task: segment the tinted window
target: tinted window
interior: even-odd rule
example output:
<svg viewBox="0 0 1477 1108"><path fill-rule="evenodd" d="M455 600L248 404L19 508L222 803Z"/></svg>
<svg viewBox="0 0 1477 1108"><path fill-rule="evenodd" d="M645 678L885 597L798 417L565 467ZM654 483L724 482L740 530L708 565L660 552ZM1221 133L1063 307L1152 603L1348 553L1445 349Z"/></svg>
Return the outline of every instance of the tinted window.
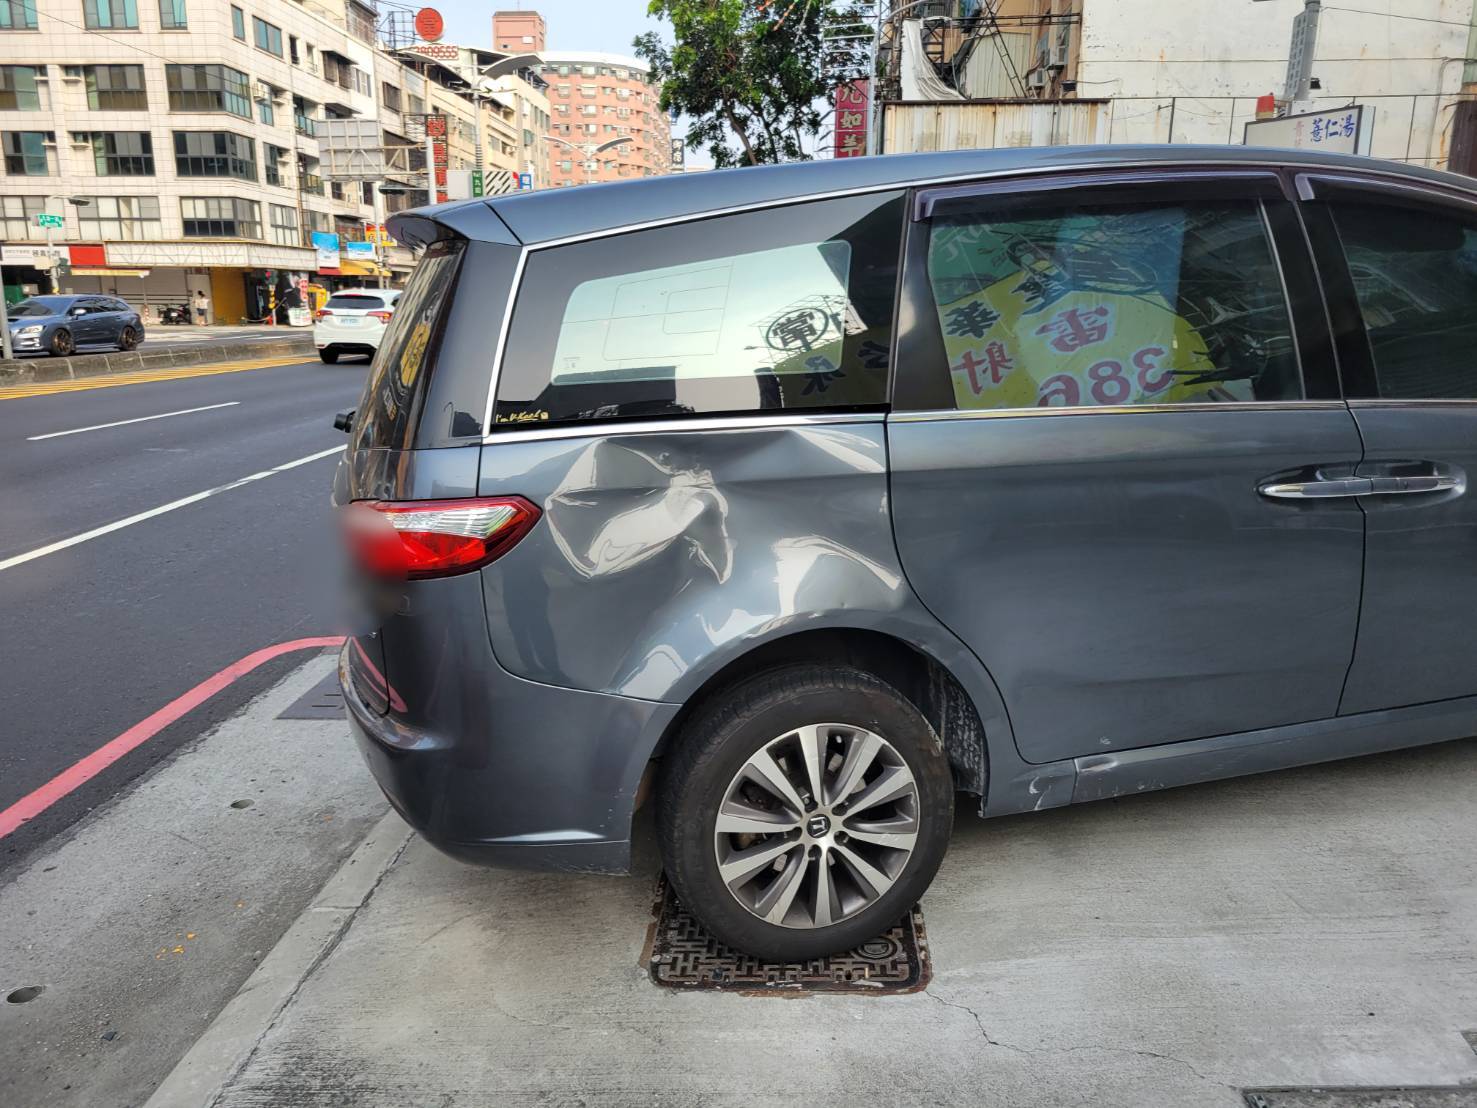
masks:
<svg viewBox="0 0 1477 1108"><path fill-rule="evenodd" d="M517 423L807 409L853 410L886 404L888 354L903 203L900 192L805 204L622 235L531 253L520 290L498 388L495 423Z"/></svg>
<svg viewBox="0 0 1477 1108"><path fill-rule="evenodd" d="M1302 396L1287 305L1260 203L1213 201L1179 204L1013 204L1007 197L985 197L942 209L932 220L928 252L928 276L949 368L953 404L962 409L1111 406L1290 399Z"/></svg>
<svg viewBox="0 0 1477 1108"><path fill-rule="evenodd" d="M1403 399L1477 399L1477 309L1477 216L1463 217L1454 212L1337 202L1332 207L1369 337L1379 397Z"/></svg>
<svg viewBox="0 0 1477 1108"><path fill-rule="evenodd" d="M430 360L465 244L458 240L432 243L425 252L397 305L372 365L365 393L358 410L358 432L354 445L356 449L378 448L409 449L419 402L424 395Z"/></svg>
<svg viewBox="0 0 1477 1108"><path fill-rule="evenodd" d="M328 300L325 307L331 309L336 308L369 310L380 309L384 307L384 302L380 297L359 295L335 295Z"/></svg>

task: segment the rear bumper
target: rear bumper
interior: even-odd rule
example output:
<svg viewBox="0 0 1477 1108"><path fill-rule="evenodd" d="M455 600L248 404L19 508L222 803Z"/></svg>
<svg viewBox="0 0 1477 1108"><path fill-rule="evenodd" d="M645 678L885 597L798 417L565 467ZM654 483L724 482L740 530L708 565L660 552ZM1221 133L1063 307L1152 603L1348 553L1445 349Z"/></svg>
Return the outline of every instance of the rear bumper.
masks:
<svg viewBox="0 0 1477 1108"><path fill-rule="evenodd" d="M392 704L409 702L406 712L376 713L360 696L350 675L351 655L347 644L340 658L340 676L351 729L375 779L394 808L427 840L446 854L470 863L514 868L623 874L629 869L631 819L641 778L662 730L675 713L677 706L536 684L505 673L490 656L429 662L440 681L428 687L390 656L386 675ZM425 707L434 714L416 713L414 688L431 688Z"/></svg>

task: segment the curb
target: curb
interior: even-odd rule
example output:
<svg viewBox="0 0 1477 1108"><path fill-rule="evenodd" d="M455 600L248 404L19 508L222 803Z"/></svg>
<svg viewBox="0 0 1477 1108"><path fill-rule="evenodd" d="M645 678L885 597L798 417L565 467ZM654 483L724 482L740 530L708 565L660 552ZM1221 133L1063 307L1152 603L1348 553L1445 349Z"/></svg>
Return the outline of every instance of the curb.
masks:
<svg viewBox="0 0 1477 1108"><path fill-rule="evenodd" d="M54 357L0 360L0 386L68 380L134 371L204 364L241 358L268 357L296 354L316 355L316 348L311 333L286 338L244 343L212 344L184 347L143 348L128 352L89 354L63 358Z"/></svg>
<svg viewBox="0 0 1477 1108"><path fill-rule="evenodd" d="M332 877L149 1098L143 1108L195 1108L212 1104L248 1064L258 1045L317 967L331 954L358 913L414 835L393 810L380 819Z"/></svg>

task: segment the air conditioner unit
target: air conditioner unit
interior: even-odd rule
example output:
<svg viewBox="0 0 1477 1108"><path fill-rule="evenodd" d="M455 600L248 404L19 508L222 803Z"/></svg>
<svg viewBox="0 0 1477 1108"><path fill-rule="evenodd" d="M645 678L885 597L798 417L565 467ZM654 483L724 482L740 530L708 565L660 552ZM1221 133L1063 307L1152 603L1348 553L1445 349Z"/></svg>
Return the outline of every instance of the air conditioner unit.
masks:
<svg viewBox="0 0 1477 1108"><path fill-rule="evenodd" d="M1067 63L1070 41L1070 24L1064 24L1059 27L1050 51L1049 66L1055 69L1064 69Z"/></svg>
<svg viewBox="0 0 1477 1108"><path fill-rule="evenodd" d="M1029 88L1036 89L1045 89L1048 84L1048 75L1045 69L1037 68L1028 73L1027 84Z"/></svg>

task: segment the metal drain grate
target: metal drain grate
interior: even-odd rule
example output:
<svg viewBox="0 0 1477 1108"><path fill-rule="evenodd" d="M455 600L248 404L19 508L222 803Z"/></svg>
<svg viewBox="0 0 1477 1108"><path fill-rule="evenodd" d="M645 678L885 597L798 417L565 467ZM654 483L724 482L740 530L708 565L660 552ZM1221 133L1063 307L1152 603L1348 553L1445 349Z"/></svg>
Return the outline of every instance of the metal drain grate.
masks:
<svg viewBox="0 0 1477 1108"><path fill-rule="evenodd" d="M1457 1086L1433 1086L1429 1087L1405 1087L1277 1088L1242 1090L1247 1108L1477 1108L1477 1088Z"/></svg>
<svg viewBox="0 0 1477 1108"><path fill-rule="evenodd" d="M668 988L729 990L754 995L792 995L817 992L839 992L869 994L917 992L926 987L931 975L923 917L917 905L896 926L853 951L801 963L767 963L719 944L677 900L663 876L658 882L655 918L648 935L647 954L650 975L655 984Z"/></svg>
<svg viewBox="0 0 1477 1108"><path fill-rule="evenodd" d="M327 675L290 706L279 714L278 719L345 719L344 701L336 670Z"/></svg>

